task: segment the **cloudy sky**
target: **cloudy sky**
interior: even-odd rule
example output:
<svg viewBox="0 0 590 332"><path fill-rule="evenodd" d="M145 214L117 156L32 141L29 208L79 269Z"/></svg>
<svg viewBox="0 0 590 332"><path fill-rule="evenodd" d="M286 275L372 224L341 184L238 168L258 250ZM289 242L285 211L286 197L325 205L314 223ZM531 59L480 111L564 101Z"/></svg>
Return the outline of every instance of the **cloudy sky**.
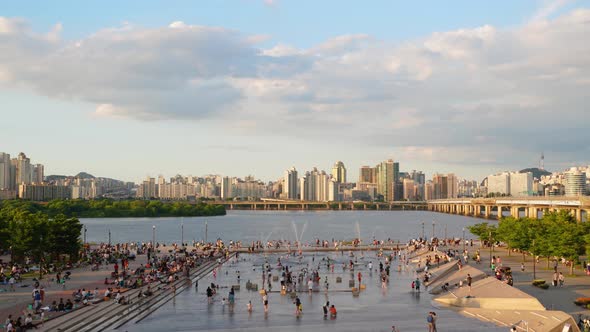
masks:
<svg viewBox="0 0 590 332"><path fill-rule="evenodd" d="M328 1L286 0L138 1L8 1L2 4L0 26L0 150L13 154L24 151L36 162L44 163L48 174L72 174L84 170L96 175L136 181L148 175L203 174L215 173L234 176L252 174L267 181L278 178L287 167L329 169L334 162L341 159L349 169L350 180L356 181L359 167L392 158L400 162L402 170L424 170L429 178L433 172L453 172L464 178L481 179L489 173L536 166L541 152L545 154L546 168L553 170L590 163L590 1L544 0L497 1Z"/></svg>

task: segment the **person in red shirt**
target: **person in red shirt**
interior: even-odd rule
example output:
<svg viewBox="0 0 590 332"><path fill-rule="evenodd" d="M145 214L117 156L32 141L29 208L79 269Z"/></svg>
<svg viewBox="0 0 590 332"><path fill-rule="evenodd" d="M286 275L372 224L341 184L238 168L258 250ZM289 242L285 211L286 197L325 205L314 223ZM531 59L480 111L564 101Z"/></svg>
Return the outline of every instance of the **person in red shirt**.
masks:
<svg viewBox="0 0 590 332"><path fill-rule="evenodd" d="M329 308L331 318L334 319L336 317L337 313L337 311L334 305L331 305L330 310Z"/></svg>
<svg viewBox="0 0 590 332"><path fill-rule="evenodd" d="M362 276L361 272L358 272L358 275L357 275L359 283L359 287L360 287L362 278Z"/></svg>

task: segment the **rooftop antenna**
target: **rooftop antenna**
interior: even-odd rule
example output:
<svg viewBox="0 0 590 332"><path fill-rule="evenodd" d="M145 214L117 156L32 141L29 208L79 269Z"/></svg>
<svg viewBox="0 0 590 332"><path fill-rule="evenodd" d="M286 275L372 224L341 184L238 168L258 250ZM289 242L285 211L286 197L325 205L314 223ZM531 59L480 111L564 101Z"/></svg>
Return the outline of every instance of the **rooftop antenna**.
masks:
<svg viewBox="0 0 590 332"><path fill-rule="evenodd" d="M544 170L544 153L542 152L540 160L540 167L538 167L542 170Z"/></svg>

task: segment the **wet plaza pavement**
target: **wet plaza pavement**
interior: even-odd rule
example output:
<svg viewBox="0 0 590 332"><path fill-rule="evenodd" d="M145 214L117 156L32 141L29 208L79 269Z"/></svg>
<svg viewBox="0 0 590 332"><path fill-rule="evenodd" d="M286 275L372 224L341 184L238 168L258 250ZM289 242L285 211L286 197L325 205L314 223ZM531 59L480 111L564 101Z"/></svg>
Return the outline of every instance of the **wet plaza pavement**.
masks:
<svg viewBox="0 0 590 332"><path fill-rule="evenodd" d="M220 267L216 272L216 278L211 274L200 280L198 288L193 287L179 294L171 301L137 324L133 322L121 327L119 331L190 331L204 330L219 331L390 331L393 324L401 331L427 331L426 317L429 311L435 311L438 317L437 322L438 331L505 331L505 329L464 317L450 310L434 307L430 295L423 288L421 293L412 292L411 284L416 275L410 267L398 272L399 260L394 260L391 266L389 283L387 289L382 289L379 274L379 262L385 259L377 257L376 252L355 253L356 257L350 258L348 252L331 253L305 253L303 258L277 254L257 255L243 254ZM303 314L296 318L294 300L288 295L280 295L280 281L272 281L272 290L269 294L269 312L265 315L260 292L246 290L247 280L262 286L262 266L267 260L272 269L272 276L280 276L281 272L277 266L277 260L280 256L283 266L289 266L296 276L305 269L309 271L319 268L321 282L315 285L315 291L309 296L305 280L298 295L302 303ZM367 287L355 298L348 286L351 278L358 287L357 273L362 273L362 283ZM240 290L235 292L235 305L232 309L221 300L228 297L229 287L240 284ZM206 293L207 286L212 282L221 286L212 304L208 304ZM324 317L322 307L327 300L339 311L336 318ZM343 271L343 265L351 260L356 261L354 273L347 269ZM327 256L334 261L334 272L327 266ZM252 313L248 312L247 305L250 300L253 306ZM328 276L328 293L325 292L325 280ZM373 266L372 272L367 268L370 260ZM343 278L341 283L336 282L337 277ZM240 276L239 283L237 270Z"/></svg>

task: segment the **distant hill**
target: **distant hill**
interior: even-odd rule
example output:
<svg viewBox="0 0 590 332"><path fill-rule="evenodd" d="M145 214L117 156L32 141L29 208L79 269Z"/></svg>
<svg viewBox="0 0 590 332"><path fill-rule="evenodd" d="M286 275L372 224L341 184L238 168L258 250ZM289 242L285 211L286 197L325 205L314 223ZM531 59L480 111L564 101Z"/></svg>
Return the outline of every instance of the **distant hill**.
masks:
<svg viewBox="0 0 590 332"><path fill-rule="evenodd" d="M49 181L53 181L65 179L69 177L70 176L60 175L50 175L45 177L45 180L49 182Z"/></svg>
<svg viewBox="0 0 590 332"><path fill-rule="evenodd" d="M96 178L92 175L88 173L84 172L81 172L74 176L75 178L88 179L93 179Z"/></svg>
<svg viewBox="0 0 590 332"><path fill-rule="evenodd" d="M71 178L73 177L71 176L63 175L49 175L45 177L46 182L47 181L52 181L61 180L69 178ZM96 178L92 175L88 173L84 172L79 172L77 175L73 176L74 177L73 178L90 179Z"/></svg>
<svg viewBox="0 0 590 332"><path fill-rule="evenodd" d="M521 170L520 173L525 173L530 172L532 173L534 178L536 178L540 179L542 175L543 176L552 174L551 172L537 168L528 168Z"/></svg>

